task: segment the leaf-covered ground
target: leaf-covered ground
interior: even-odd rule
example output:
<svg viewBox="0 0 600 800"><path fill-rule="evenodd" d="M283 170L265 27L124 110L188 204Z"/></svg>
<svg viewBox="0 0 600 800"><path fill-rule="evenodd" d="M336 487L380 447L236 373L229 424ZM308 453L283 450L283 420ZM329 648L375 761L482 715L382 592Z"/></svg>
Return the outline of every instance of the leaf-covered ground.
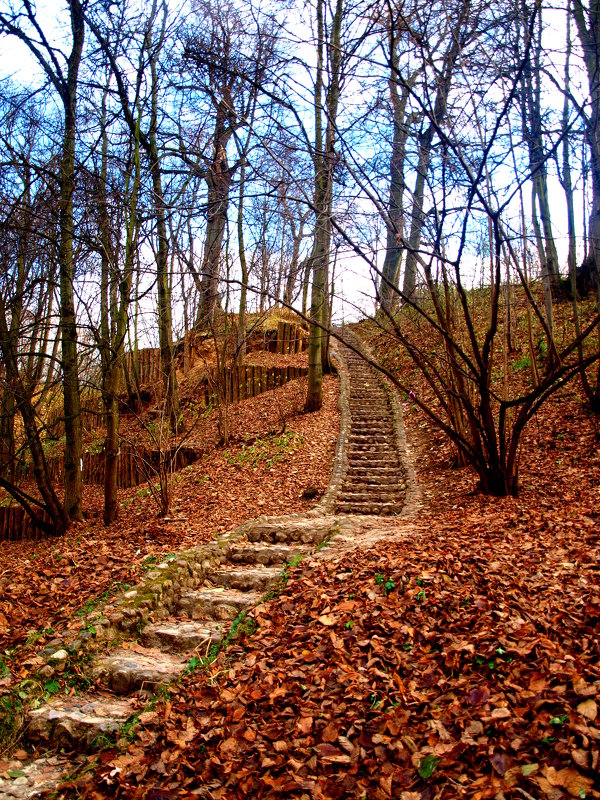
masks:
<svg viewBox="0 0 600 800"><path fill-rule="evenodd" d="M207 671L188 676L159 706L142 716L142 730L125 751L107 751L86 793L89 797L158 798L396 798L412 800L463 798L600 798L600 458L595 430L575 394L563 394L544 409L526 439L521 472L523 490L519 499L487 499L476 493L476 481L469 469L451 469L451 452L408 405L405 418L425 504L417 520L370 526L385 539L334 558L323 555L296 567L279 596L256 611L258 630L227 649Z"/></svg>
<svg viewBox="0 0 600 800"><path fill-rule="evenodd" d="M216 416L204 422L205 458L172 477L173 500L169 517L160 520L147 487L141 486L120 492L122 506L119 520L108 528L102 522L102 487L85 486L86 523L74 524L65 537L38 542L0 543L0 690L30 674L29 656L68 627L79 625L78 609L95 605L138 581L150 564L163 554L192 547L259 514L283 514L312 507L327 485L339 429L338 384L334 378L326 380L323 410L317 414L300 413L307 381L297 381L236 405L231 408L231 430L234 440L228 448L217 447ZM302 497L308 489L313 500Z"/></svg>

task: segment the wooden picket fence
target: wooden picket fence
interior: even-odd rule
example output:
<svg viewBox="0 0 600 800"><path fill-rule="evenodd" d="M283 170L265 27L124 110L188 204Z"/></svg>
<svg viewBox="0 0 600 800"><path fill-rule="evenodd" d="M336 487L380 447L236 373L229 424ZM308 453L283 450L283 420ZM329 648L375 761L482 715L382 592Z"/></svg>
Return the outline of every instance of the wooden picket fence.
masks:
<svg viewBox="0 0 600 800"><path fill-rule="evenodd" d="M99 391L87 392L82 396L81 409L81 421L82 427L85 432L90 432L96 430L103 421L104 411L101 395ZM53 437L60 438L65 433L64 420L64 410L61 403L52 407L48 412L46 418L46 424Z"/></svg>
<svg viewBox="0 0 600 800"><path fill-rule="evenodd" d="M156 479L161 454L158 450L144 449L122 444L118 459L118 488L123 489L130 488ZM0 542L5 541L36 540L44 537L21 506L0 506ZM83 457L83 483L102 484L104 480L104 453L85 453ZM166 459L172 457L170 468L174 471L178 471L198 460L202 454L202 447L195 445L185 445L166 455ZM61 456L47 461L52 481L62 480L65 459ZM49 517L42 515L42 519L50 521Z"/></svg>
<svg viewBox="0 0 600 800"><path fill-rule="evenodd" d="M293 323L280 322L278 323L276 343L276 352L280 354L293 354L302 352L308 344L308 335L306 330L300 326Z"/></svg>
<svg viewBox="0 0 600 800"><path fill-rule="evenodd" d="M139 485L146 481L148 473L157 468L160 460L160 453L157 449L139 448L131 445L121 444L118 460L118 488L124 489ZM103 452L96 453L84 452L82 459L82 480L84 484L92 484L101 485L104 481L104 471L105 457ZM177 471L195 462L202 454L202 447L194 445L187 445L173 451L173 470ZM64 469L64 459L63 455L47 460L50 479L54 484L63 481ZM33 477L33 471L31 466L23 476L29 478Z"/></svg>
<svg viewBox="0 0 600 800"><path fill-rule="evenodd" d="M277 330L255 333L248 342L248 351L264 350L286 355L304 352L308 345L308 333L305 328L297 324L280 321L277 326ZM126 352L125 357L126 367L133 380L133 374L137 374L139 386L143 388L152 387L154 394L160 394L162 383L160 368L160 350L156 348L144 348L135 352ZM195 364L193 336L188 332L180 344L180 351L186 345L190 350L190 367Z"/></svg>
<svg viewBox="0 0 600 800"><path fill-rule="evenodd" d="M43 538L44 534L38 529L22 507L10 505L11 506L0 506L0 542L5 541L35 540ZM50 518L43 513L40 518L49 522Z"/></svg>
<svg viewBox="0 0 600 800"><path fill-rule="evenodd" d="M160 348L143 348L134 352L130 351L125 353L125 366L131 376L132 384L134 381L134 375L137 375L138 383L140 387L155 387L157 393L160 393L160 388L162 385L162 379L160 369ZM122 385L125 386L125 379L123 374Z"/></svg>
<svg viewBox="0 0 600 800"><path fill-rule="evenodd" d="M211 370L198 389L198 398L207 406L215 402L219 393L229 402L237 402L277 388L291 381L307 375L309 369L302 367L268 367L253 365L245 365L240 367L229 368L220 374L216 369ZM150 473L158 467L160 454L158 450L144 449L122 444L118 459L118 487L123 490L146 482ZM0 541L14 541L40 538L41 534L20 506L0 506ZM104 453L85 452L83 456L82 475L83 482L87 484L102 484L104 480ZM179 448L174 457L173 470L179 470L193 463L202 455L202 447L193 444ZM47 459L50 480L55 483L62 482L64 471L64 456ZM290 331L281 338L282 346L292 352L290 348L299 346ZM21 479L34 477L30 466L23 474ZM93 411L94 427L98 427L98 413Z"/></svg>
<svg viewBox="0 0 600 800"><path fill-rule="evenodd" d="M198 398L204 401L207 406L214 401L221 386L221 396L226 398L228 402L235 402L254 397L265 392L275 389L291 381L307 375L309 370L304 367L274 367L270 368L254 365L247 365L239 367L229 368L221 372L213 369L198 388Z"/></svg>
<svg viewBox="0 0 600 800"><path fill-rule="evenodd" d="M140 485L148 480L152 480L158 469L161 457L160 450L142 449L122 444L118 458L118 488L124 489ZM170 468L174 471L178 471L195 462L202 456L203 451L200 446L186 445L173 449L172 453L163 454L163 459L171 461ZM89 458L84 458L83 483L100 484L104 483L104 470L105 464L104 453L94 455L86 454Z"/></svg>

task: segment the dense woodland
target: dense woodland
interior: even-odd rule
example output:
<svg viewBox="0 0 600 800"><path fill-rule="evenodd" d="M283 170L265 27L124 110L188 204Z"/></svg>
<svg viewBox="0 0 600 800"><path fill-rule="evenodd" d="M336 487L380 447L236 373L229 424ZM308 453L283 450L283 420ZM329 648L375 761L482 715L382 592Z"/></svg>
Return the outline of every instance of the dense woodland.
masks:
<svg viewBox="0 0 600 800"><path fill-rule="evenodd" d="M458 464L473 465L484 493L517 494L520 447L526 424L552 393L577 379L592 413L600 411L598 311L600 307L600 8L596 2L482 2L475 0L265 3L68 0L51 11L27 0L0 3L3 76L0 85L0 222L1 486L46 531L61 533L82 516L82 421L92 396L104 434L105 522L116 519L120 415L138 410L144 399L136 358L145 347L159 348L160 375L153 388L160 399L160 451L173 453L194 424L180 406L176 369L183 369L189 340L212 346L211 363L223 372L243 362L248 340L274 309L290 310L310 326L307 412L321 407L323 373L328 373L331 324L342 309L356 319L372 312L377 325L407 353L421 378L378 365L451 441ZM63 421L64 486L51 478L48 453L57 412ZM18 475L30 468L36 486L22 486ZM524 380L507 379L515 362Z"/></svg>

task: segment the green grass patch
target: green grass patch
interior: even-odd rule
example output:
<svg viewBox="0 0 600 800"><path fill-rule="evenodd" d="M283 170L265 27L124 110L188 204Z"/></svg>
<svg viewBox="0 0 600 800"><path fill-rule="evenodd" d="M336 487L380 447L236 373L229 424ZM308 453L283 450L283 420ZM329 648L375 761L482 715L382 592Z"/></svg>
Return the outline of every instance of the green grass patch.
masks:
<svg viewBox="0 0 600 800"><path fill-rule="evenodd" d="M286 431L277 435L258 436L251 443L249 439L243 443L239 451L235 452L224 450L224 457L231 464L235 466L256 465L264 462L269 469L275 464L285 460L288 455L304 445L304 438L299 434L293 431Z"/></svg>

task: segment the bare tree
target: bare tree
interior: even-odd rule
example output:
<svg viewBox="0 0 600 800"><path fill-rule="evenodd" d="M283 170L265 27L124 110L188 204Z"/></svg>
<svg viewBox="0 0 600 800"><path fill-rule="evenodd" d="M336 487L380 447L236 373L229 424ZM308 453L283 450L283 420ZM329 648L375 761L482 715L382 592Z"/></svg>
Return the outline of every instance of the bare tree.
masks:
<svg viewBox="0 0 600 800"><path fill-rule="evenodd" d="M85 14L86 0L68 0L71 35L71 51L65 59L60 49L52 45L37 18L34 5L24 0L19 10L0 13L0 33L13 36L22 41L36 60L59 97L63 108L63 137L58 180L60 196L59 226L60 244L59 248L62 361L65 432L65 505L70 518L82 520L82 485L81 462L82 450L78 364L77 331L74 297L74 216L73 201L76 183L75 151L76 147L78 82L85 35Z"/></svg>

